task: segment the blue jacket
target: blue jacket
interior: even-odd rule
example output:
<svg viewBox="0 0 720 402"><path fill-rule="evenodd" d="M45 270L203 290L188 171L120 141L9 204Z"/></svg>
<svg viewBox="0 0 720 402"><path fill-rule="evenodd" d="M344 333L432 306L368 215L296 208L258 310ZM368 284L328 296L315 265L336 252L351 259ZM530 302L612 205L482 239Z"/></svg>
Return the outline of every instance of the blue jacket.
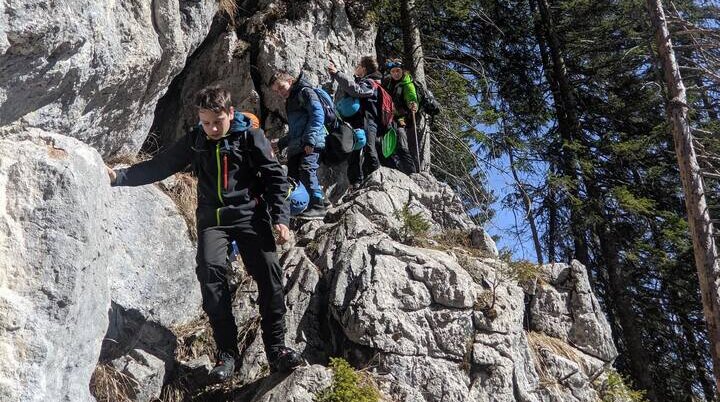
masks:
<svg viewBox="0 0 720 402"><path fill-rule="evenodd" d="M292 86L286 104L286 111L289 129L288 135L278 143L281 148L288 147L288 156L293 156L302 153L304 146L311 145L317 150L323 149L325 146L324 110L317 95L309 82L301 74Z"/></svg>

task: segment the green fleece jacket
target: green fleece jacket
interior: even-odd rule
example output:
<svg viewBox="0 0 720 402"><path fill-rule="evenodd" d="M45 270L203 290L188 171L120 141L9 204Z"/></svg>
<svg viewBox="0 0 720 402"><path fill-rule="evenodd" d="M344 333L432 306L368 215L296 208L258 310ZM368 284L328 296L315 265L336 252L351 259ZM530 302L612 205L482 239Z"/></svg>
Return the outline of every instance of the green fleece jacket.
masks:
<svg viewBox="0 0 720 402"><path fill-rule="evenodd" d="M388 92L392 95L396 110L396 114L399 116L407 116L410 112L409 105L412 103L419 103L415 86L412 78L409 72L405 72L401 80L393 80L391 76L388 76L384 81L383 85Z"/></svg>

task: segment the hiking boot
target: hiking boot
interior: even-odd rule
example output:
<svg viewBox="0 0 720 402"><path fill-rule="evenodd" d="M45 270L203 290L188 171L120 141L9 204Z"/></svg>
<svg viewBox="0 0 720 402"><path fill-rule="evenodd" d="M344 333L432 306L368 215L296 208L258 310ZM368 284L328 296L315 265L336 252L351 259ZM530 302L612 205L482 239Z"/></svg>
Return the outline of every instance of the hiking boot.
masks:
<svg viewBox="0 0 720 402"><path fill-rule="evenodd" d="M326 206L321 202L309 206L305 211L298 216L298 218L306 220L321 220L325 218L326 212Z"/></svg>
<svg viewBox="0 0 720 402"><path fill-rule="evenodd" d="M231 379L234 373L235 365L235 360L232 355L226 352L221 352L215 367L211 370L209 375L212 380L218 382L225 382Z"/></svg>
<svg viewBox="0 0 720 402"><path fill-rule="evenodd" d="M299 353L290 348L282 347L276 353L270 362L270 371L274 373L277 372L286 373L306 363Z"/></svg>

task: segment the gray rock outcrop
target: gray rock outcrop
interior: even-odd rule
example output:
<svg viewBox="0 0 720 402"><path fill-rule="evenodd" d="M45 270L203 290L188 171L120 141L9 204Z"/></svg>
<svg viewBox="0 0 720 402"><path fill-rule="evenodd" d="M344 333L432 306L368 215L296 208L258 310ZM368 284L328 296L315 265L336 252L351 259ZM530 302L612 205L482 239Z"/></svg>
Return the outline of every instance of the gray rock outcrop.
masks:
<svg viewBox="0 0 720 402"><path fill-rule="evenodd" d="M417 207L434 227L436 233L463 228L468 234L480 230L467 221L459 201L448 195L445 202L437 202L442 186L430 176L414 175L410 178L397 172L382 169L373 175L363 189L332 210L325 224L309 223L298 230L296 246L285 252L282 260L286 276L288 344L300 350L311 363L323 362L326 357L339 354L360 365L373 364L375 377L385 395L404 401L594 401L598 396L592 382L601 375L615 355L608 324L591 291L584 267L576 263L544 265L534 295L528 294L515 279L514 268L497 260L491 253L481 258L461 247L430 249L402 244L388 235L388 228L401 228L404 222L395 215L393 205L417 197ZM261 343L256 336L243 356L243 375L251 380L262 381L265 363ZM539 326L553 317L561 301L565 319L555 332L544 333ZM536 327L526 328L526 298L530 298L530 320ZM249 303L238 303L235 314L257 308ZM560 295L551 304L545 294Z"/></svg>
<svg viewBox="0 0 720 402"><path fill-rule="evenodd" d="M186 223L172 199L157 187L151 186L112 188L113 201L109 213L109 224L107 231L111 234L114 253L108 262L108 271L112 302L109 325L104 352L109 359L132 349L143 349L170 363L173 359L175 340L170 328L192 321L201 315L201 298L195 272L195 246L191 240Z"/></svg>
<svg viewBox="0 0 720 402"><path fill-rule="evenodd" d="M32 129L0 138L0 401L93 401L87 386L100 354L100 345L108 323L107 311L110 301L106 264L111 252L107 246L112 243L104 226L110 201L110 189L100 155L89 147L71 138Z"/></svg>
<svg viewBox="0 0 720 402"><path fill-rule="evenodd" d="M83 0L60 2L46 0L30 2L21 0L9 0L0 4L0 68L3 78L0 82L0 126L18 124L27 127L37 127L77 138L92 145L104 155L138 152L153 122L155 106L171 81L183 68L186 58L204 40L217 9L217 0L158 0L150 2L135 2L131 1L101 2Z"/></svg>
<svg viewBox="0 0 720 402"><path fill-rule="evenodd" d="M138 349L134 349L128 354L112 361L112 365L116 370L129 378L129 384L131 389L129 397L134 401L143 402L149 402L159 397L164 380L165 374L165 363L158 358L148 353Z"/></svg>

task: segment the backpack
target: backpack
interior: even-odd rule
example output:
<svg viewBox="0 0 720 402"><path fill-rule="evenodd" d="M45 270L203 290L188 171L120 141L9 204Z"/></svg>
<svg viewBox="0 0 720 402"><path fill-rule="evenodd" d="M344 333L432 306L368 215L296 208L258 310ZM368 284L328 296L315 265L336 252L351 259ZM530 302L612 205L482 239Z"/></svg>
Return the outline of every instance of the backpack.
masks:
<svg viewBox="0 0 720 402"><path fill-rule="evenodd" d="M324 123L329 132L336 128L339 124L340 120L337 114L335 109L335 105L332 99L328 93L324 89L320 87L315 87L311 89L317 94L323 109L324 113Z"/></svg>
<svg viewBox="0 0 720 402"><path fill-rule="evenodd" d="M395 110L391 94L386 91L379 82L371 79L373 89L377 89L378 103L381 106L380 111L380 120L381 130L378 131L378 136L385 132L391 125L394 119Z"/></svg>
<svg viewBox="0 0 720 402"><path fill-rule="evenodd" d="M437 101L431 91L423 86L419 82L415 81L413 83L415 87L417 94L419 98L419 108L429 115L434 116L440 112L441 108L440 104Z"/></svg>
<svg viewBox="0 0 720 402"><path fill-rule="evenodd" d="M355 136L355 132L349 124L342 122L335 127L334 129L329 131L325 138L325 147L321 154L322 162L327 165L336 165L346 160L354 150Z"/></svg>

